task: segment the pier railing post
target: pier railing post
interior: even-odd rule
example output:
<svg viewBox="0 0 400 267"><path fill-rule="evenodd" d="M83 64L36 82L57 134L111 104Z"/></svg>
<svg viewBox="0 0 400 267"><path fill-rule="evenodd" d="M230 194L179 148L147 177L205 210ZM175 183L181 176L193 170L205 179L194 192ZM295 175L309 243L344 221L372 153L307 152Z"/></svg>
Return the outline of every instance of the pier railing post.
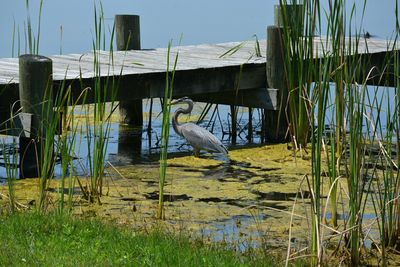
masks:
<svg viewBox="0 0 400 267"><path fill-rule="evenodd" d="M138 15L115 15L116 38L117 50L123 51L128 50L141 50L140 37L140 24ZM121 100L120 98L119 104L120 118L120 122L126 124L130 126L143 126L143 115L142 100Z"/></svg>
<svg viewBox="0 0 400 267"><path fill-rule="evenodd" d="M268 26L267 31L267 42L266 69L267 83L269 88L279 89L278 100L279 98L279 109L271 111L269 110L264 110L264 123L265 137L267 142L280 142L285 141L286 134L288 125L286 117L286 106L288 94L287 87L285 82L284 65L283 29L282 27L276 26Z"/></svg>
<svg viewBox="0 0 400 267"><path fill-rule="evenodd" d="M52 88L52 60L46 57L37 55L26 54L19 57L19 92L20 104L22 108L22 112L32 114L29 137L20 136L19 141L19 146L20 156L19 161L21 178L39 177L40 173L42 155L41 142L45 142L43 138L45 131L43 123L43 112L46 108L46 105L50 105L52 101L47 101L46 96L46 92L51 92Z"/></svg>

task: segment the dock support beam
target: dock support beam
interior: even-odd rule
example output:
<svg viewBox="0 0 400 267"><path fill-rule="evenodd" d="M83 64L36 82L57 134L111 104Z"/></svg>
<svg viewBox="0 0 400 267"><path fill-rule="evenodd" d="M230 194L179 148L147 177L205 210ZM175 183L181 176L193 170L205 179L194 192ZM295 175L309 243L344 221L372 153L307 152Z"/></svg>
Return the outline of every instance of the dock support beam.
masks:
<svg viewBox="0 0 400 267"><path fill-rule="evenodd" d="M19 149L20 155L19 159L20 173L21 178L39 177L41 172L42 146L44 134L43 117L43 112L46 108L45 104L50 106L51 102L46 97L46 92L50 93L52 89L52 60L43 56L26 54L19 57L19 91L20 103L22 108L22 112L32 114L31 118L30 127L31 130L28 137L21 136L19 139Z"/></svg>
<svg viewBox="0 0 400 267"><path fill-rule="evenodd" d="M288 93L287 86L285 82L284 65L283 28L278 26L268 26L267 31L267 43L266 68L267 84L269 88L279 89L278 101L278 110L264 110L265 115L264 118L264 122L265 138L267 142L272 142L272 143L285 141L288 125L286 117L286 108Z"/></svg>
<svg viewBox="0 0 400 267"><path fill-rule="evenodd" d="M138 15L115 15L116 38L117 50L123 51L128 50L141 50L140 37L140 24ZM126 124L130 126L143 126L143 113L142 100L120 100L119 103L120 118L120 122ZM132 88L137 90L139 88Z"/></svg>

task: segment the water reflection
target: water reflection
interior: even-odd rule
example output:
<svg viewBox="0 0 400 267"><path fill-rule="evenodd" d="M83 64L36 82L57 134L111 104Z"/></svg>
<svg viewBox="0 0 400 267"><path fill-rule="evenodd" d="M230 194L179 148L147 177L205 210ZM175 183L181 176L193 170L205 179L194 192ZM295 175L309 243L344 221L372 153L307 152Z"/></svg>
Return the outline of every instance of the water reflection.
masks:
<svg viewBox="0 0 400 267"><path fill-rule="evenodd" d="M123 124L119 124L118 135L118 158L124 160L124 159L128 162L132 161L136 158L139 158L142 150L142 127L131 127Z"/></svg>

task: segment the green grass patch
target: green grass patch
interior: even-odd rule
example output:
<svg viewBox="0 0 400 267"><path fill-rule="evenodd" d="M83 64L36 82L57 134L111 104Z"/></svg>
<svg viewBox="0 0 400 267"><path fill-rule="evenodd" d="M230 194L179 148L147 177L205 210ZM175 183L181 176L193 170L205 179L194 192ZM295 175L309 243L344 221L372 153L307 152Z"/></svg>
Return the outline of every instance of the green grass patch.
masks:
<svg viewBox="0 0 400 267"><path fill-rule="evenodd" d="M42 215L35 213L24 213L12 215L0 215L0 240L2 240L2 247L0 251L0 266L275 266L271 259L267 261L265 257L259 258L252 256L239 255L235 252L212 246L190 242L188 238L164 233L157 231L147 234L139 234L124 228L120 228L94 220L82 220L53 214Z"/></svg>

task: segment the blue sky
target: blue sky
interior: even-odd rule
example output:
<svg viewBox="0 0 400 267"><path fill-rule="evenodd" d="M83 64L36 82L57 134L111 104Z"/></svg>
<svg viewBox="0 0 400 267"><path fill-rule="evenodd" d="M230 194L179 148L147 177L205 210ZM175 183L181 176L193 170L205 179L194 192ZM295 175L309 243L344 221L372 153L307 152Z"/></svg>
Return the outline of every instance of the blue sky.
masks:
<svg viewBox="0 0 400 267"><path fill-rule="evenodd" d="M280 1L260 0L251 0L247 1L235 0L204 0L200 1L180 0L104 0L102 1L107 22L111 25L115 14L136 14L141 16L141 32L142 48L165 47L170 39L179 40L182 34L182 44L216 43L221 42L249 40L255 33L261 39L266 37L265 30L267 26L273 24L273 6ZM45 55L58 54L61 47L64 53L82 53L91 49L94 3L100 1L88 0L44 0L40 52ZM11 57L13 24L19 27L22 41L27 14L25 6L25 0L2 0L2 7L0 11L0 57ZM363 24L366 31L385 39L392 33L395 27L395 18L394 7L397 0L369 0ZM30 14L36 30L39 0L30 0ZM63 37L61 42L60 31L61 25L63 29ZM328 1L320 1L325 4ZM359 3L364 1L355 1Z"/></svg>

